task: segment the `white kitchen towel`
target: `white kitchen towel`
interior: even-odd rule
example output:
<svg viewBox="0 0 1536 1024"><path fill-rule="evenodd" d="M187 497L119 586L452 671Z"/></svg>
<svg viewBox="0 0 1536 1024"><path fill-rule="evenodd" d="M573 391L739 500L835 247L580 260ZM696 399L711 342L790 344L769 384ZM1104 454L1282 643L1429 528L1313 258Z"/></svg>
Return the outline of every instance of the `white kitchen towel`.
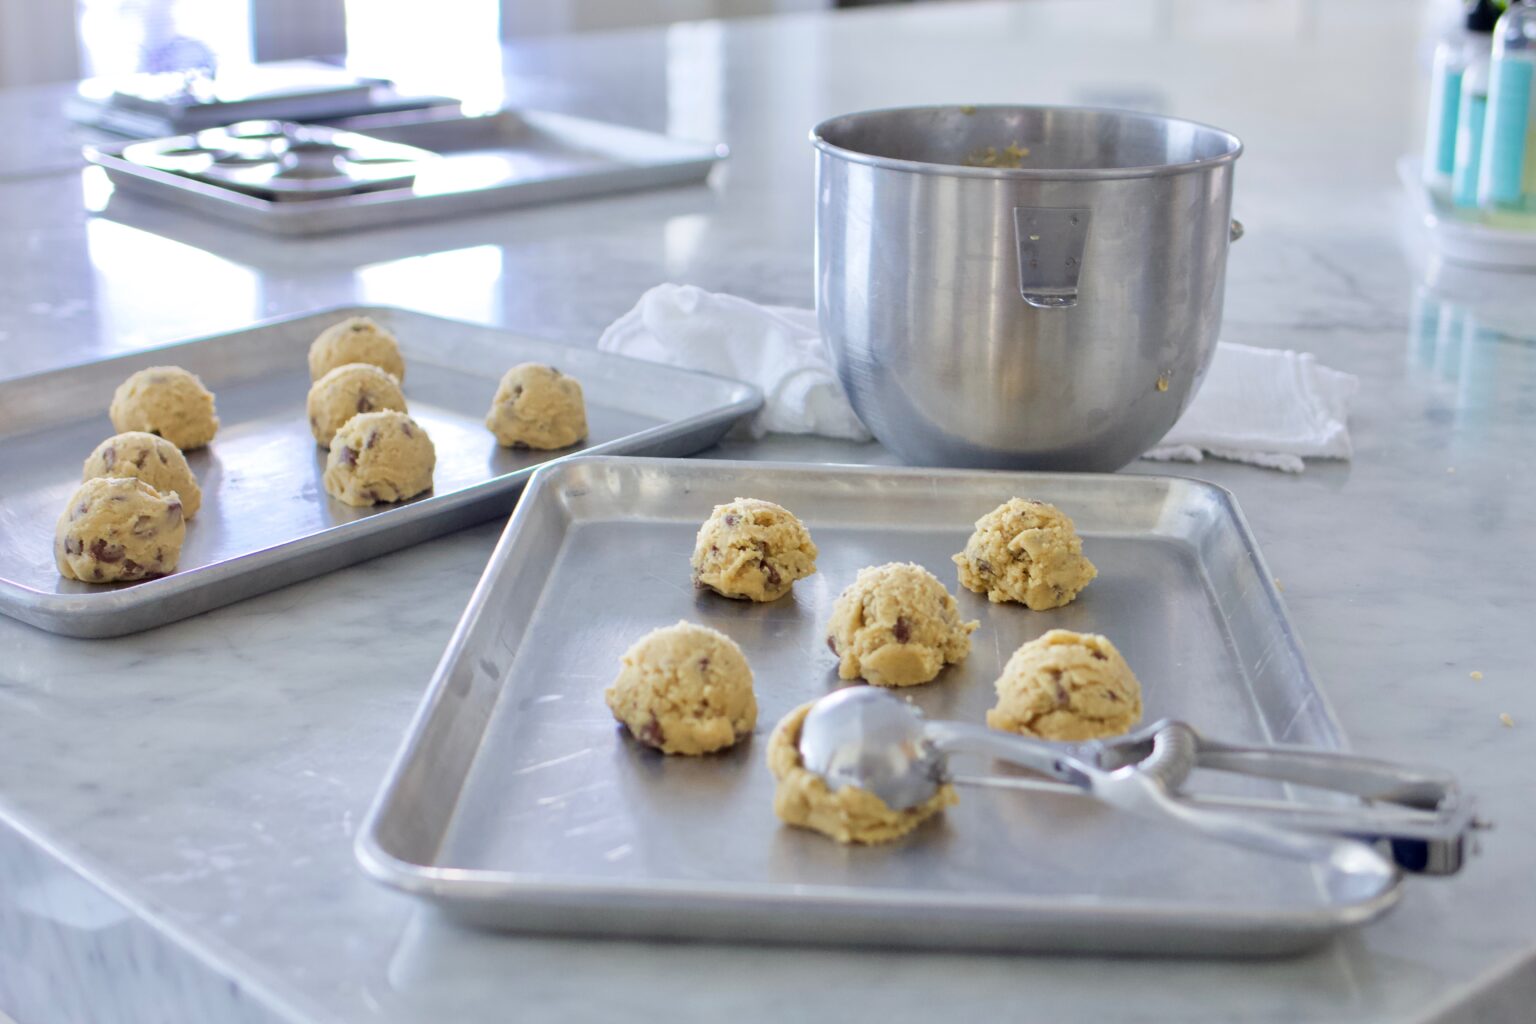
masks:
<svg viewBox="0 0 1536 1024"><path fill-rule="evenodd" d="M1196 397L1164 439L1143 457L1151 459L1200 462L1205 454L1294 473L1304 470L1303 457L1350 459L1352 450L1347 424L1350 401L1359 386L1356 376L1319 365L1311 354L1258 348L1234 343L1221 343Z"/></svg>
<svg viewBox="0 0 1536 1024"><path fill-rule="evenodd" d="M665 284L647 290L635 307L607 329L598 343L601 350L710 372L755 384L764 392L765 406L748 427L755 438L769 432L811 434L866 441L871 435L855 415L839 383L812 310L764 305L686 285ZM1347 411L1358 378L1317 364L1310 354L1222 343L1195 399L1167 436L1145 456L1161 460L1200 461L1207 455L1298 473L1305 457L1350 458Z"/></svg>
<svg viewBox="0 0 1536 1024"><path fill-rule="evenodd" d="M760 305L735 296L709 292L691 285L662 284L644 293L635 307L606 329L598 343L599 349L641 359L694 369L752 383L762 390L766 404L748 426L754 438L767 433L812 434L863 441L873 436L856 416L838 380L812 310Z"/></svg>

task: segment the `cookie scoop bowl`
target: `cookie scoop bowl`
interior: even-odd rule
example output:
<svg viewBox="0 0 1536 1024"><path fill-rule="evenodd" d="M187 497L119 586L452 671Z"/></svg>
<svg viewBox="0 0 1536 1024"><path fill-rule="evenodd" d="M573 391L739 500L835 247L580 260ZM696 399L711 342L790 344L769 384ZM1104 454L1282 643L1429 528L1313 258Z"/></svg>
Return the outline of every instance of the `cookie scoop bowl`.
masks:
<svg viewBox="0 0 1536 1024"><path fill-rule="evenodd" d="M1221 320L1228 244L1241 233L1230 217L1234 165L1243 147L1233 134L1189 121L1130 112L1060 107L906 107L847 115L822 122L810 135L817 152L817 302L820 324L855 409L879 440L912 465L1099 471L1117 470L1160 440L1191 400L1214 353ZM1019 167L967 165L989 151L1018 154Z"/></svg>
<svg viewBox="0 0 1536 1024"><path fill-rule="evenodd" d="M931 801L945 784L1052 790L1091 796L1116 812L1190 829L1206 837L1281 857L1315 862L1339 896L1360 897L1389 888L1402 870L1431 874L1455 874L1464 862L1466 839L1474 823L1470 802L1460 797L1453 779L1438 772L1301 747L1236 746L1204 737L1185 722L1164 719L1128 736L1077 744L1050 743L956 721L929 721L891 694L859 687L824 696L806 710L797 743L804 766L834 790L850 787L872 793L897 812ZM1185 784L1197 769L1247 775L1365 798L1359 804L1278 802L1185 791ZM958 776L948 771L948 756L965 753L984 755L1044 777L1024 780L1000 775Z"/></svg>

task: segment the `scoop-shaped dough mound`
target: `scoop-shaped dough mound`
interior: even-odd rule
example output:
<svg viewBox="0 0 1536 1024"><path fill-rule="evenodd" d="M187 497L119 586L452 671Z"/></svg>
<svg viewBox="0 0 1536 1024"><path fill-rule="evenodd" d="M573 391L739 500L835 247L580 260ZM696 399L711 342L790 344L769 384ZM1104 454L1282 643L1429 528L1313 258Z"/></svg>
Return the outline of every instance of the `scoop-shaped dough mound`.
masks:
<svg viewBox="0 0 1536 1024"><path fill-rule="evenodd" d="M366 506L381 502L403 501L431 489L436 458L434 445L426 432L409 415L395 410L356 414L333 437L324 475L325 490L332 496L349 505Z"/></svg>
<svg viewBox="0 0 1536 1024"><path fill-rule="evenodd" d="M876 685L893 687L923 684L935 678L945 665L961 661L970 653L970 635L980 623L961 621L958 604L940 581L924 567L909 563L892 563L863 569L835 602L828 630L828 647L839 656L839 677L845 679L862 678Z"/></svg>
<svg viewBox="0 0 1536 1024"><path fill-rule="evenodd" d="M534 363L525 363L510 368L501 380L485 420L486 425L502 446L523 449L557 450L575 444L587 436L588 428L582 387L578 381L553 367Z"/></svg>
<svg viewBox="0 0 1536 1024"><path fill-rule="evenodd" d="M182 503L176 493L163 494L140 479L121 477L87 479L72 495L56 526L55 555L60 574L68 578L91 582L113 582L139 580L175 572L186 532Z"/></svg>
<svg viewBox="0 0 1536 1024"><path fill-rule="evenodd" d="M895 811L873 792L849 784L833 791L821 776L806 769L797 746L803 723L815 701L794 708L775 727L768 743L767 764L777 783L774 796L774 812L784 823L817 831L842 843L874 844L896 840L959 800L953 786L944 783L930 799L916 807Z"/></svg>
<svg viewBox="0 0 1536 1024"><path fill-rule="evenodd" d="M164 438L140 431L131 431L115 435L102 442L83 463L82 480L104 477L135 478L143 481L162 494L174 492L179 496L185 517L189 519L195 516L201 505L201 491L181 450Z"/></svg>
<svg viewBox="0 0 1536 1024"><path fill-rule="evenodd" d="M1082 553L1082 543L1071 519L1052 504L1014 497L979 519L963 551L952 558L959 568L959 582L973 592L986 594L991 602L1019 602L1034 610L1045 610L1067 605L1098 575L1095 567Z"/></svg>
<svg viewBox="0 0 1536 1024"><path fill-rule="evenodd" d="M395 335L368 317L358 316L348 318L327 328L318 335L309 349L308 360L312 382L318 380L337 367L353 363L367 363L379 367L393 376L398 381L404 381L405 367Z"/></svg>
<svg viewBox="0 0 1536 1024"><path fill-rule="evenodd" d="M214 438L220 424L216 413L214 396L193 373L177 366L155 366L136 372L117 387L109 409L110 418L117 432L141 431L161 436L183 451L204 447Z"/></svg>
<svg viewBox="0 0 1536 1024"><path fill-rule="evenodd" d="M668 754L699 755L727 748L750 734L756 725L757 707L751 670L741 648L727 635L701 625L683 621L645 634L623 656L619 674L604 696L615 717L640 742Z"/></svg>
<svg viewBox="0 0 1536 1024"><path fill-rule="evenodd" d="M717 506L698 532L691 562L694 584L728 597L762 602L775 600L789 593L795 581L815 574L818 550L805 526L791 511L769 501L739 497L727 504Z"/></svg>
<svg viewBox="0 0 1536 1024"><path fill-rule="evenodd" d="M314 382L308 394L307 405L309 423L317 443L323 448L329 448L334 435L352 417L361 413L389 410L407 412L406 400L397 380L385 370L368 363L352 363L336 367Z"/></svg>
<svg viewBox="0 0 1536 1024"><path fill-rule="evenodd" d="M1122 735L1138 723L1142 714L1141 686L1128 664L1105 636L1057 629L1021 646L1008 661L995 684L998 700L985 718L989 727L1050 740L1079 741Z"/></svg>

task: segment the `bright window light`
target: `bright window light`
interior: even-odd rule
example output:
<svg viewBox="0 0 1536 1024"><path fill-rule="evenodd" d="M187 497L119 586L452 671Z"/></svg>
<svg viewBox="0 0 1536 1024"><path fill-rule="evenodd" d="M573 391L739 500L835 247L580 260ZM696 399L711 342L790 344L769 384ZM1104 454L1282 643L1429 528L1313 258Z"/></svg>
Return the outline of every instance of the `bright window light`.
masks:
<svg viewBox="0 0 1536 1024"><path fill-rule="evenodd" d="M198 68L213 70L226 65L249 64L253 59L250 0L79 0L79 31L83 70L90 76L113 76L142 72L176 71Z"/></svg>
<svg viewBox="0 0 1536 1024"><path fill-rule="evenodd" d="M481 113L501 108L505 98L501 58L499 0L435 0L429 5L416 0L346 0L347 66L353 73L391 78L403 92L452 96L463 101L470 112Z"/></svg>

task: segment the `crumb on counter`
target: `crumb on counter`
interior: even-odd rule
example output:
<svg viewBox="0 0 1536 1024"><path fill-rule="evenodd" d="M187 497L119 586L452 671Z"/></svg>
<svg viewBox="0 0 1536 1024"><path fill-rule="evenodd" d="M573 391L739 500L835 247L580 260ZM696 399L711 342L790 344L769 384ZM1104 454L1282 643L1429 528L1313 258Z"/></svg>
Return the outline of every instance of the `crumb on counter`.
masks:
<svg viewBox="0 0 1536 1024"><path fill-rule="evenodd" d="M1499 714L1499 719L1502 725L1506 727L1513 727L1515 723L1513 717L1509 713L1505 712Z"/></svg>
<svg viewBox="0 0 1536 1024"><path fill-rule="evenodd" d="M1170 374L1164 373L1157 378L1156 387L1159 392L1167 392L1170 384Z"/></svg>
<svg viewBox="0 0 1536 1024"><path fill-rule="evenodd" d="M1484 679L1483 672L1474 670L1470 672L1470 678L1475 681Z"/></svg>

